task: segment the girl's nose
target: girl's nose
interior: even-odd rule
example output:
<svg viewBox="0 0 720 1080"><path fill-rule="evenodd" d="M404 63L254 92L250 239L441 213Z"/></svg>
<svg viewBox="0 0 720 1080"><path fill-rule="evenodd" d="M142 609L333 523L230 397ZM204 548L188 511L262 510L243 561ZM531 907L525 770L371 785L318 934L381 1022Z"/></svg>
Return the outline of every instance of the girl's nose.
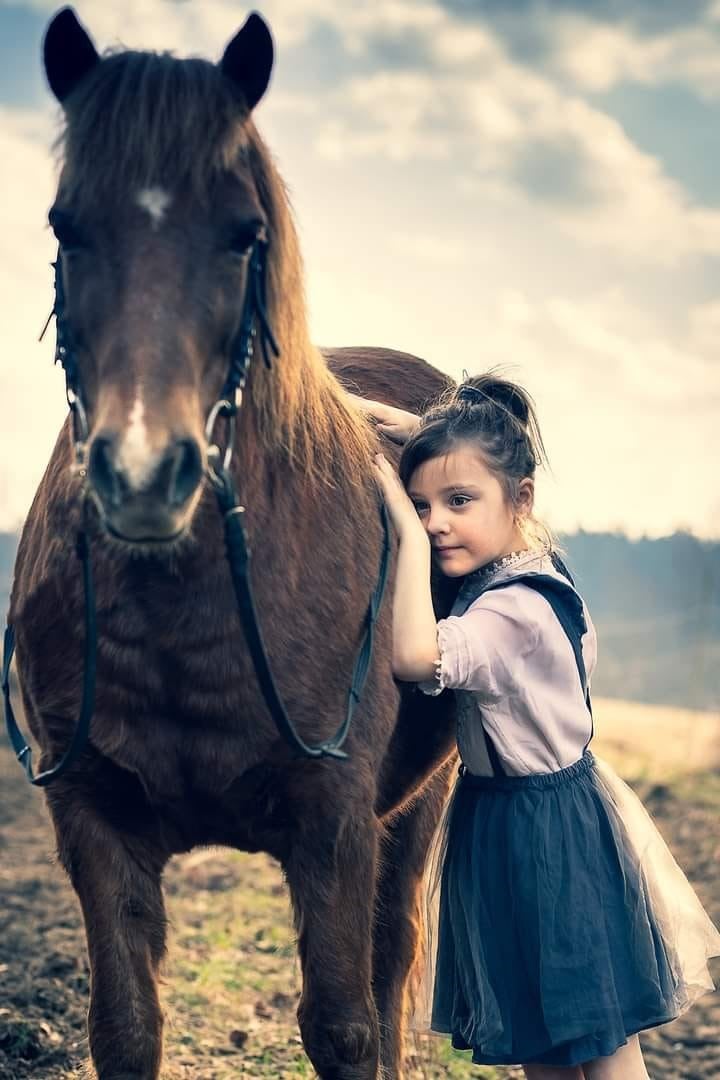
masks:
<svg viewBox="0 0 720 1080"><path fill-rule="evenodd" d="M429 535L433 536L442 534L448 532L448 526L446 518L442 512L437 511L434 513L430 512L425 519L425 528Z"/></svg>

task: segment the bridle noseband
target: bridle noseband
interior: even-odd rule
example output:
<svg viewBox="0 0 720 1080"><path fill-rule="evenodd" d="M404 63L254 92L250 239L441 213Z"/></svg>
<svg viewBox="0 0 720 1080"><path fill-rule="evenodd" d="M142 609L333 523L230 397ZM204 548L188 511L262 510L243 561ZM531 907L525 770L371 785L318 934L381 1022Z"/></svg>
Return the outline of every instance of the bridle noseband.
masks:
<svg viewBox="0 0 720 1080"><path fill-rule="evenodd" d="M262 695L279 732L297 755L310 758L347 758L343 746L369 670L374 632L388 577L391 545L389 519L383 501L380 505L383 539L379 576L365 616L363 639L353 672L345 717L332 737L314 746L302 740L287 712L273 677L259 624L250 577L250 551L243 522L245 507L241 505L230 471L238 415L258 335L266 367L272 368L271 352L276 358L281 354L269 323L265 294L267 240L257 238L251 248L241 324L230 352L230 366L221 394L208 413L205 432L208 445L206 475L215 492L224 523L226 548L242 626ZM11 703L9 679L15 644L14 629L9 623L5 629L2 680L7 730L15 752L31 784L45 786L65 772L81 752L87 740L95 699L97 636L95 599L88 536L89 499L86 493L83 509L83 527L79 530L76 549L83 571L85 606L85 635L83 688L80 712L70 744L58 763L52 768L34 776L31 759L32 750L17 726ZM55 315L57 335L55 359L65 370L67 399L71 414L76 469L85 480L87 475L86 454L89 426L81 388L77 350L67 317L60 250L55 263L55 301L40 338ZM220 421L227 423L223 450L215 435Z"/></svg>

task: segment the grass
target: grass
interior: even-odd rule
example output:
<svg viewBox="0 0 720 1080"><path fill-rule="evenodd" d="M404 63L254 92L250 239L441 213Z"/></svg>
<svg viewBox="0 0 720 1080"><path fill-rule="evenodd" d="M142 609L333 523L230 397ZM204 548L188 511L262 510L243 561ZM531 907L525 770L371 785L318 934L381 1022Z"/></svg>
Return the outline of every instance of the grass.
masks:
<svg viewBox="0 0 720 1080"><path fill-rule="evenodd" d="M301 1045L295 1016L300 978L288 898L278 866L267 856L203 849L174 861L167 876L168 908L174 930L171 936L164 997L168 1015L164 1080L237 1080L301 1080L315 1075ZM593 746L643 794L659 783L683 799L720 810L720 721L715 716L601 700L595 704L597 738ZM505 1080L522 1075L518 1069L474 1067L469 1054L453 1051L447 1039L417 1038L409 1048L407 1080ZM675 748L683 745L692 751L684 755ZM672 755L668 750L668 739L674 740Z"/></svg>
<svg viewBox="0 0 720 1080"><path fill-rule="evenodd" d="M168 1016L163 1080L242 1080L262 1077L277 1080L299 1080L316 1075L300 1043L295 1013L301 986L288 898L279 868L269 857L217 850L203 850L174 861L167 880L168 906L172 927L168 965L165 975L164 1000ZM417 1038L410 1049L408 1073L410 1080L460 1079L473 1077L477 1080L498 1080L513 1073L472 1065L468 1055L453 1051L446 1039Z"/></svg>

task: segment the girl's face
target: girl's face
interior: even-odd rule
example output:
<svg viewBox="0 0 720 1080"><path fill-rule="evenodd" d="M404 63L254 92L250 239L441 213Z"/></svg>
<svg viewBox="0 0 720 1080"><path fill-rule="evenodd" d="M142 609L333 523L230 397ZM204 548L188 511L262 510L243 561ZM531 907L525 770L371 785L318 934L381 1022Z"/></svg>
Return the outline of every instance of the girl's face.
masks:
<svg viewBox="0 0 720 1080"><path fill-rule="evenodd" d="M489 469L479 451L470 443L464 443L445 455L427 460L412 473L408 486L408 493L430 538L434 556L442 572L451 577L463 576L500 557L528 547L516 517L532 509L533 485L531 480L525 478L520 485L520 505L515 510L507 499L501 483Z"/></svg>

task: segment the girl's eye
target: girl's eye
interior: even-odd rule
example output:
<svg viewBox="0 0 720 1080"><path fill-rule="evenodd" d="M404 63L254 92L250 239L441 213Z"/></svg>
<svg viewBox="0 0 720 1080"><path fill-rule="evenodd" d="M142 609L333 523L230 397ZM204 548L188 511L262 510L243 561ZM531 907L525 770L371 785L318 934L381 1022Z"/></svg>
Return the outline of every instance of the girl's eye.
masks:
<svg viewBox="0 0 720 1080"><path fill-rule="evenodd" d="M414 504L417 514L421 517L428 513L428 504L415 502Z"/></svg>
<svg viewBox="0 0 720 1080"><path fill-rule="evenodd" d="M450 505L454 507L459 507L464 505L471 501L469 496L458 494L456 494L450 497Z"/></svg>

